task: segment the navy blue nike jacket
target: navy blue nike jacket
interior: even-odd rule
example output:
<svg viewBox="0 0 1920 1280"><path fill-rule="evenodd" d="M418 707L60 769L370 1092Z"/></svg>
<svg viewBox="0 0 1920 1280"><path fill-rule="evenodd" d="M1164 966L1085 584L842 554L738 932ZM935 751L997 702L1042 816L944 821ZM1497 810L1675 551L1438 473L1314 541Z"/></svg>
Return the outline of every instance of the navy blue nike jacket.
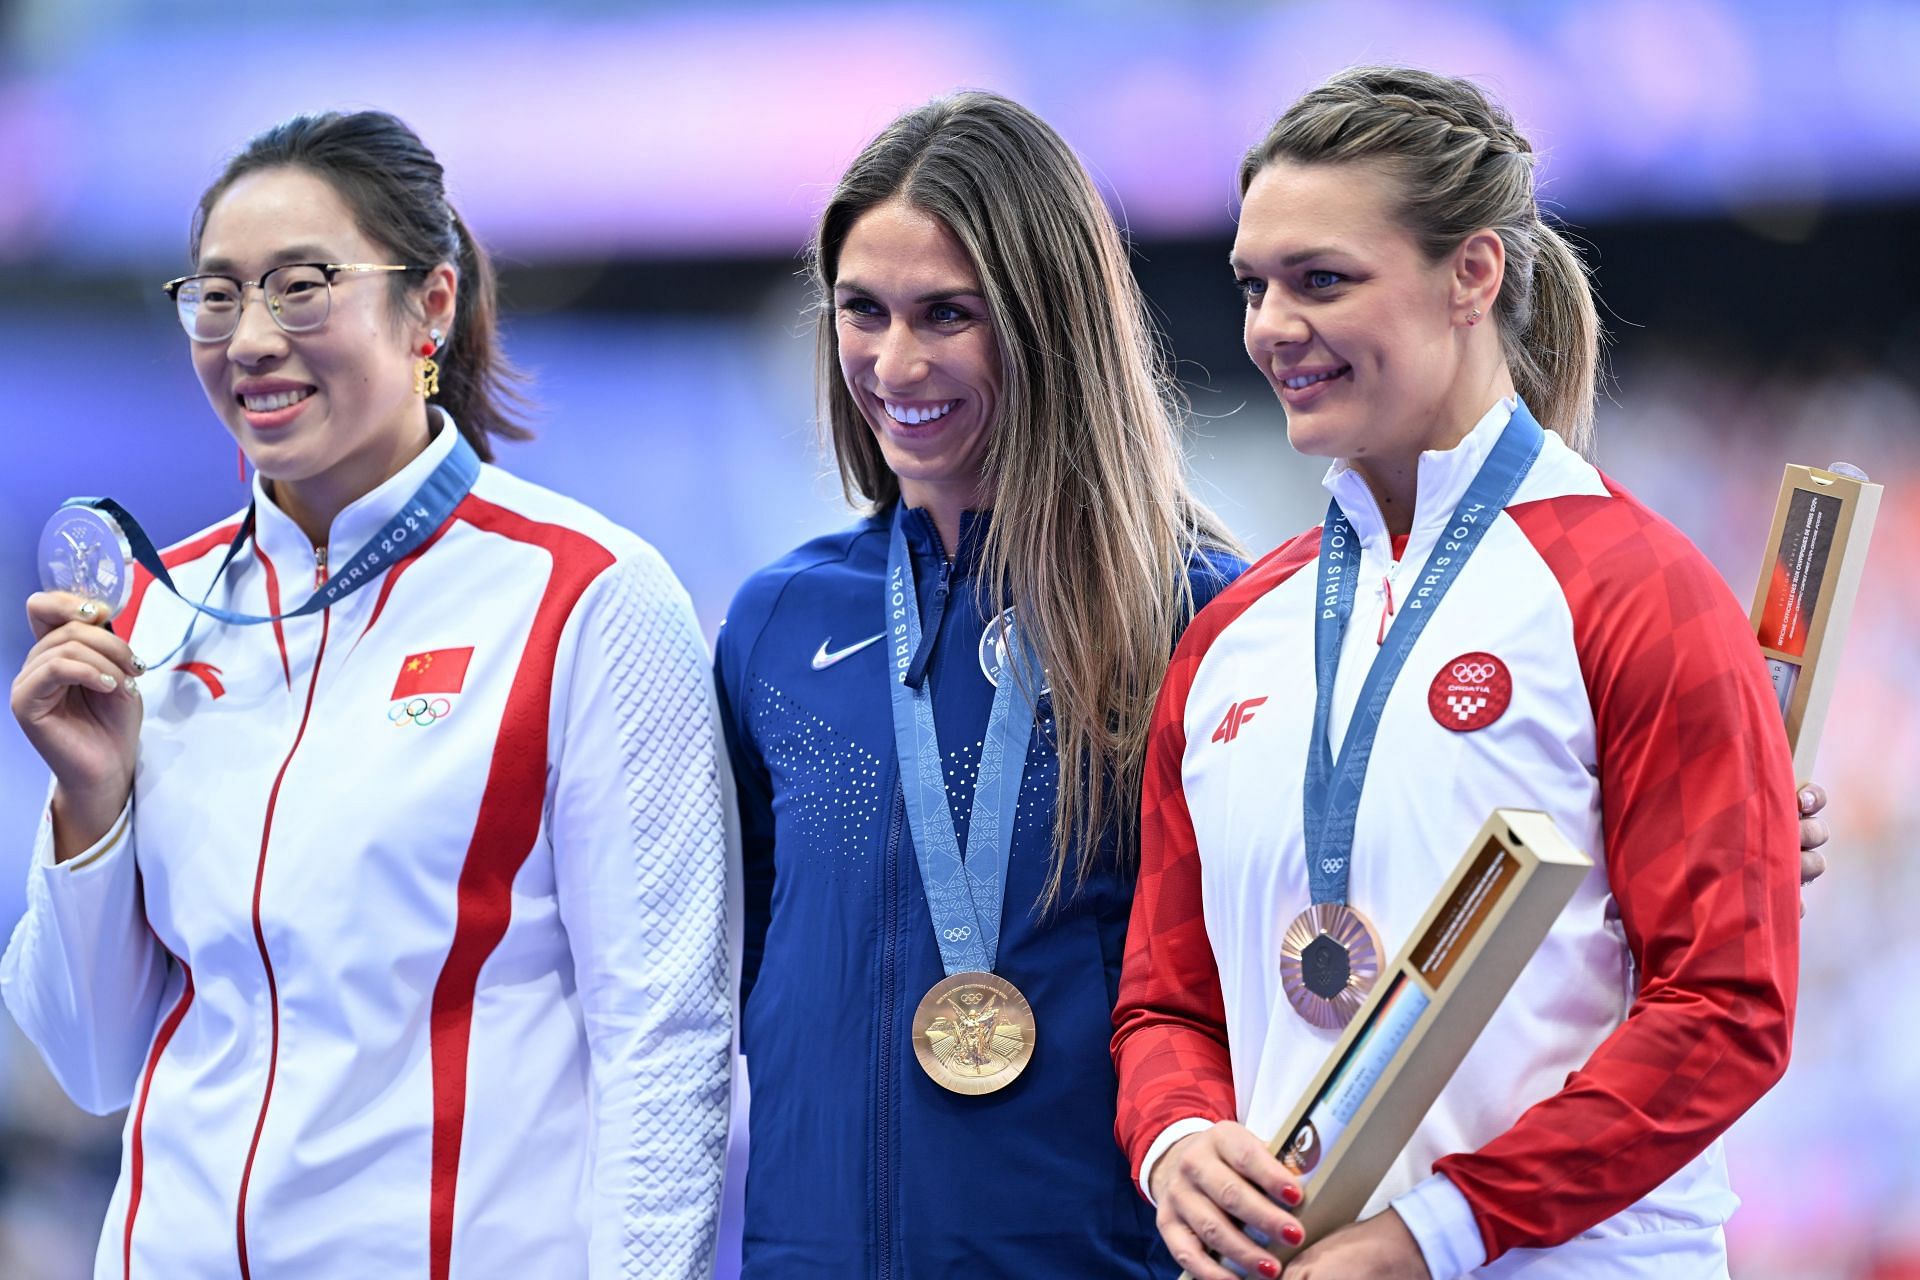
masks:
<svg viewBox="0 0 1920 1280"><path fill-rule="evenodd" d="M1017 805L997 970L1021 989L1035 1010L1035 1051L1025 1073L1001 1091L971 1098L944 1091L925 1075L912 1053L910 1014L943 973L905 816L891 720L882 598L892 508L840 532L813 540L748 580L734 600L716 646L716 678L743 821L747 908L741 1037L752 1085L743 1268L747 1280L935 1280L964 1275L1100 1280L1176 1275L1113 1137L1116 1083L1108 1047L1133 887L1107 856L1079 890L1043 916L1037 907L1048 872L1057 772L1050 701L1042 698ZM980 653L992 596L977 573L987 516L966 514L951 567L930 517L913 510L906 525L923 620L935 643L929 673L951 808L963 842L993 689ZM1197 609L1245 566L1218 552L1195 562L1191 575ZM950 573L948 603L934 622L941 574Z"/></svg>

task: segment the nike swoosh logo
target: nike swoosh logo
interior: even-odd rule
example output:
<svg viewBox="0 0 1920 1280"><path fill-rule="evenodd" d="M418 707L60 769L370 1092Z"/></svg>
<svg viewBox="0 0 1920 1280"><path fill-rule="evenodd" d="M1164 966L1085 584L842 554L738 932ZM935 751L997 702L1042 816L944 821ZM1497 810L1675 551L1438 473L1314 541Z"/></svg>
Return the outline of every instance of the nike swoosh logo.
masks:
<svg viewBox="0 0 1920 1280"><path fill-rule="evenodd" d="M883 639L886 633L882 632L855 643L836 651L830 651L831 637L824 641L811 660L811 666L816 671L826 669L857 652Z"/></svg>

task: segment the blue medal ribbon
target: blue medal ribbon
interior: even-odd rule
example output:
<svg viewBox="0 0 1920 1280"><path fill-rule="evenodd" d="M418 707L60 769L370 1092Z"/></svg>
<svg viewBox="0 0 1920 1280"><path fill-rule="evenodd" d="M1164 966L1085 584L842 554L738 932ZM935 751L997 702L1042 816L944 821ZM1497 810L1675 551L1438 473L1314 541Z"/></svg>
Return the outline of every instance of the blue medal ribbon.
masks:
<svg viewBox="0 0 1920 1280"><path fill-rule="evenodd" d="M103 512L120 525L136 561L152 575L156 582L196 611L184 637L164 658L146 664L150 667L163 666L188 645L201 615L232 625L255 625L302 617L337 603L379 576L382 571L412 553L448 519L479 478L481 461L471 445L450 422L440 429L456 431L453 448L382 529L295 610L275 615L253 615L219 608L206 603L242 547L253 534L257 511L252 503L200 602L182 596L149 536L126 509L110 498L71 498L62 507L87 507Z"/></svg>
<svg viewBox="0 0 1920 1280"><path fill-rule="evenodd" d="M896 745L909 828L944 970L948 976L971 971L990 972L996 961L1014 819L1042 675L1031 650L1010 636L1010 669L1003 671L993 697L977 777L966 848L963 855L950 808L928 681L910 684L907 676L922 642L919 607L904 530L907 509L901 501L893 516L886 587L887 635L892 646L889 681Z"/></svg>
<svg viewBox="0 0 1920 1280"><path fill-rule="evenodd" d="M1515 494L1544 445L1544 431L1523 403L1517 403L1506 427L1454 511L1418 583L1389 628L1362 687L1336 764L1328 741L1334 683L1345 632L1353 610L1358 584L1359 540L1337 501L1330 503L1322 537L1315 632L1316 704L1304 786L1304 832L1312 903L1346 903L1353 841L1361 794L1385 704L1416 640L1482 539Z"/></svg>

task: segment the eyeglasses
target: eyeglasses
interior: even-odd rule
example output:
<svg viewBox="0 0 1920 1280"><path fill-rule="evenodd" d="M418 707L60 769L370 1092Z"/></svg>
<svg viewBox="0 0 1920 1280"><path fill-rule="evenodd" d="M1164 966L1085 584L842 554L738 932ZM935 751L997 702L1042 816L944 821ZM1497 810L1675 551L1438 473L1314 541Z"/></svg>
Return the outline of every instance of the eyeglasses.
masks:
<svg viewBox="0 0 1920 1280"><path fill-rule="evenodd" d="M424 271L428 268L404 265L296 263L275 267L253 282L222 275L191 275L168 281L162 287L175 304L180 323L192 340L202 343L226 342L236 332L244 308L245 292L249 286L259 286L274 322L287 334L310 332L322 326L330 314L333 282L343 273L382 273Z"/></svg>

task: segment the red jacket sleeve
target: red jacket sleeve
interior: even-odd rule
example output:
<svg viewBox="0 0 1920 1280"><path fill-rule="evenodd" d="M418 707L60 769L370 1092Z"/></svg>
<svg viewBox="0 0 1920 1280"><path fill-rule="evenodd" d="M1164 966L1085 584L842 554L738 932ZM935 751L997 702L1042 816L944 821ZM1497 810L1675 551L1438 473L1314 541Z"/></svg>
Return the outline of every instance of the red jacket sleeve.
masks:
<svg viewBox="0 0 1920 1280"><path fill-rule="evenodd" d="M1704 1149L1781 1077L1789 1056L1798 964L1798 831L1793 774L1782 722L1747 620L1716 571L1684 536L1617 491L1612 498L1564 498L1516 507L1511 512L1558 578L1571 609L1582 669L1596 721L1607 873L1640 982L1627 1018L1557 1093L1526 1111L1511 1129L1475 1153L1447 1156L1434 1166L1458 1186L1474 1210L1491 1260L1511 1248L1555 1246L1638 1201Z"/></svg>
<svg viewBox="0 0 1920 1280"><path fill-rule="evenodd" d="M1147 1150L1166 1127L1182 1118L1232 1119L1237 1113L1221 988L1203 913L1200 857L1183 787L1182 762L1186 746L1185 719L1188 693L1209 646L1244 609L1318 554L1317 529L1265 557L1199 613L1178 646L1156 703L1145 761L1141 819L1141 859L1116 1010L1112 1050L1119 1082L1116 1135L1137 1180Z"/></svg>

